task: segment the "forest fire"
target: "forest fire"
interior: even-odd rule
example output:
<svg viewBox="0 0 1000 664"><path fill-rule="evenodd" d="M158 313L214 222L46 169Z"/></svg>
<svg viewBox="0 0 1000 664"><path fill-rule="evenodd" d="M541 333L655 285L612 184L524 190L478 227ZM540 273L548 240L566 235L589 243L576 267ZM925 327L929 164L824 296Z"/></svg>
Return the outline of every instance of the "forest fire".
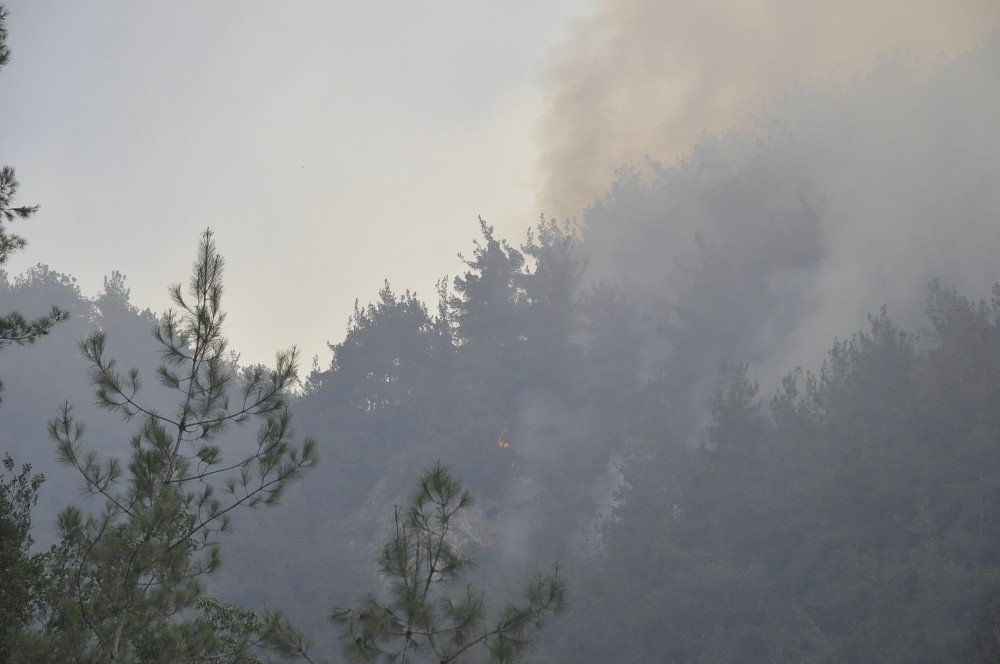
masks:
<svg viewBox="0 0 1000 664"><path fill-rule="evenodd" d="M182 13L163 3L85 3L0 0L0 92L0 148L0 662L484 661L535 662L1000 662L1000 187L1000 0L770 0L704 3L670 0L426 3L415 13L384 3L253 3L237 17L222 3L190 3ZM185 235L211 221L196 248L190 279L171 279ZM180 225L172 201L181 189L190 212ZM182 57L155 59L182 33ZM226 318L224 291L243 306ZM106 205L78 206L82 191Z"/></svg>

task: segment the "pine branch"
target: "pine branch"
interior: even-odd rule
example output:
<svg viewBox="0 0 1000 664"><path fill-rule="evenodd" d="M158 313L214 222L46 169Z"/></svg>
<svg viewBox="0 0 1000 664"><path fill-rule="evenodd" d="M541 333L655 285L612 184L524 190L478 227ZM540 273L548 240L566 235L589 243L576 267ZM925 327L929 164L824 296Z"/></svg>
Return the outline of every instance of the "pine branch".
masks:
<svg viewBox="0 0 1000 664"><path fill-rule="evenodd" d="M133 440L127 480L117 489L123 466L115 457L102 466L95 452L84 453L79 446L84 427L73 420L68 403L49 428L65 462L79 470L89 491L106 497L108 508L99 523L89 518L85 527L72 527L72 536L85 555L79 560L66 560L78 579L73 594L98 649L115 657L131 649L152 624L156 630L171 629L170 619L193 606L201 590L196 578L214 571L219 563L218 537L229 528L229 515L238 508L276 503L287 484L316 463L315 442L308 438L299 446L291 445L291 415L285 403L285 391L296 379L297 350L279 354L273 371L256 368L245 372L240 407L230 410L231 374L225 360L226 341L222 335L221 283L223 260L216 252L210 231L202 236L187 298L178 285L170 290L178 311L165 314L154 333L161 346L160 382L178 393L178 405L172 417L138 401L142 383L138 370L122 371L107 353L107 336L100 331L82 341L79 348L90 363L90 377L101 406L130 420L141 413L143 421ZM221 448L209 442L230 425L243 426L250 418L261 419L256 451L224 463ZM215 480L222 477L231 499L217 499ZM65 524L79 523L79 512L67 510ZM187 445L196 446L194 455L188 454Z"/></svg>
<svg viewBox="0 0 1000 664"><path fill-rule="evenodd" d="M48 334L57 323L68 319L69 313L54 307L49 314L30 321L20 314L15 312L4 316L0 316L0 349L9 344L22 345L34 343L39 338Z"/></svg>
<svg viewBox="0 0 1000 664"><path fill-rule="evenodd" d="M471 562L460 554L451 541L451 520L463 509L471 505L471 496L439 461L420 480L410 508L404 513L397 507L394 512L396 535L384 548L381 563L383 573L398 580L393 586L393 601L383 605L371 596L357 609L335 609L331 615L333 621L343 626L341 641L349 654L372 662L382 657L401 663L426 644L441 663L456 661L473 648L488 644L494 659L506 662L521 654L530 644L528 629L541 629L547 615L561 611L565 600L565 587L558 578L558 568L552 575L540 576L525 588L525 605L510 604L502 610L494 626L470 639L468 635L482 621L485 611L484 597L466 585L463 598L455 600L447 590L460 571ZM447 623L443 624L434 607L439 606Z"/></svg>

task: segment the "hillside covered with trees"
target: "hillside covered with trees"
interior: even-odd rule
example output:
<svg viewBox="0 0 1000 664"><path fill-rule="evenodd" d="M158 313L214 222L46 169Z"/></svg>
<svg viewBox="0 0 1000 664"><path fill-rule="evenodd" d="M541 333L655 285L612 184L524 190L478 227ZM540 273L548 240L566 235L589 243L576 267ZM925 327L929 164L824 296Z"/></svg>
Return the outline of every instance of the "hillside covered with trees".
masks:
<svg viewBox="0 0 1000 664"><path fill-rule="evenodd" d="M172 311L153 312L132 302L125 276L111 269L98 295L84 295L73 278L42 264L18 276L0 272L0 450L0 662L526 661L547 662L1000 662L1000 197L1000 38L925 73L890 59L846 87L792 91L749 128L706 137L677 164L624 169L578 223L541 218L522 239L505 239L483 218L456 274L429 300L391 283L359 300L346 328L299 381L297 351L279 352L273 367L244 365L225 337L223 236L202 235L189 280L171 288ZM8 226L37 212L17 201L14 170L5 168L0 179L0 260L25 245Z"/></svg>

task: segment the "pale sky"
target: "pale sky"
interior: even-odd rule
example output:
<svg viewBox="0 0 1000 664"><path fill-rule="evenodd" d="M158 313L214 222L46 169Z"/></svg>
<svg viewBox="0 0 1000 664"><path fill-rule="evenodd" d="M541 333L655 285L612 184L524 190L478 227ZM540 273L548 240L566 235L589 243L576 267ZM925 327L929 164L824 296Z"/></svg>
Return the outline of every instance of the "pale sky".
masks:
<svg viewBox="0 0 1000 664"><path fill-rule="evenodd" d="M40 213L17 229L30 241L26 251L12 259L7 269L14 275L38 261L77 278L85 295L97 294L104 276L117 269L127 275L133 303L159 311L167 307L167 284L186 280L200 231L211 226L228 264L225 301L232 344L246 362L271 362L274 350L295 344L302 348L306 370L313 355L328 364L327 341L340 341L355 299L372 300L386 277L397 290L414 289L433 309L435 280L460 270L457 252L470 252L479 214L515 241L538 219L536 133L545 102L541 84L546 66L569 38L574 24L595 10L596 0L449 2L83 2L44 0L6 0L12 59L0 75L0 162L14 166L20 183L19 204L41 204Z"/></svg>
<svg viewBox="0 0 1000 664"><path fill-rule="evenodd" d="M325 343L341 341L355 298L367 304L387 277L398 292L410 287L434 308L436 280L462 270L457 252L471 253L480 214L515 244L543 213L574 217L610 184L618 165L642 165L646 154L669 165L701 138L703 132L743 125L791 85L823 85L869 71L880 54L898 54L925 65L961 53L1000 25L998 0L650 0L252 1L172 2L0 0L9 10L11 62L0 75L0 162L17 168L21 204L41 203L41 213L18 229L31 243L8 267L14 274L40 261L77 278L85 294L94 295L112 269L126 273L134 304L163 311L168 283L186 281L199 233L210 225L228 262L226 307L232 344L246 362L270 362L276 349L299 345L306 365L315 354L324 367L331 359Z"/></svg>

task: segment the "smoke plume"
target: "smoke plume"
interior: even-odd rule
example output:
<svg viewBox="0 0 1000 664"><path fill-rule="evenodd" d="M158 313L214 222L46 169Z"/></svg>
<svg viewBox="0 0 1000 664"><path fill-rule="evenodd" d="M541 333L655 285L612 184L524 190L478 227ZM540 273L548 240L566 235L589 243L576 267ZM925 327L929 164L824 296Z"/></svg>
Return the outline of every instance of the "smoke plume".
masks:
<svg viewBox="0 0 1000 664"><path fill-rule="evenodd" d="M538 203L551 216L573 216L604 191L620 165L641 166L646 155L667 164L689 151L704 131L720 132L744 125L779 94L792 86L826 84L869 72L878 55L901 54L920 66L961 53L1000 25L1000 5L993 0L825 0L805 3L794 0L766 0L687 2L676 0L607 0L594 16L577 27L574 38L548 74L549 106L539 131L543 178Z"/></svg>

